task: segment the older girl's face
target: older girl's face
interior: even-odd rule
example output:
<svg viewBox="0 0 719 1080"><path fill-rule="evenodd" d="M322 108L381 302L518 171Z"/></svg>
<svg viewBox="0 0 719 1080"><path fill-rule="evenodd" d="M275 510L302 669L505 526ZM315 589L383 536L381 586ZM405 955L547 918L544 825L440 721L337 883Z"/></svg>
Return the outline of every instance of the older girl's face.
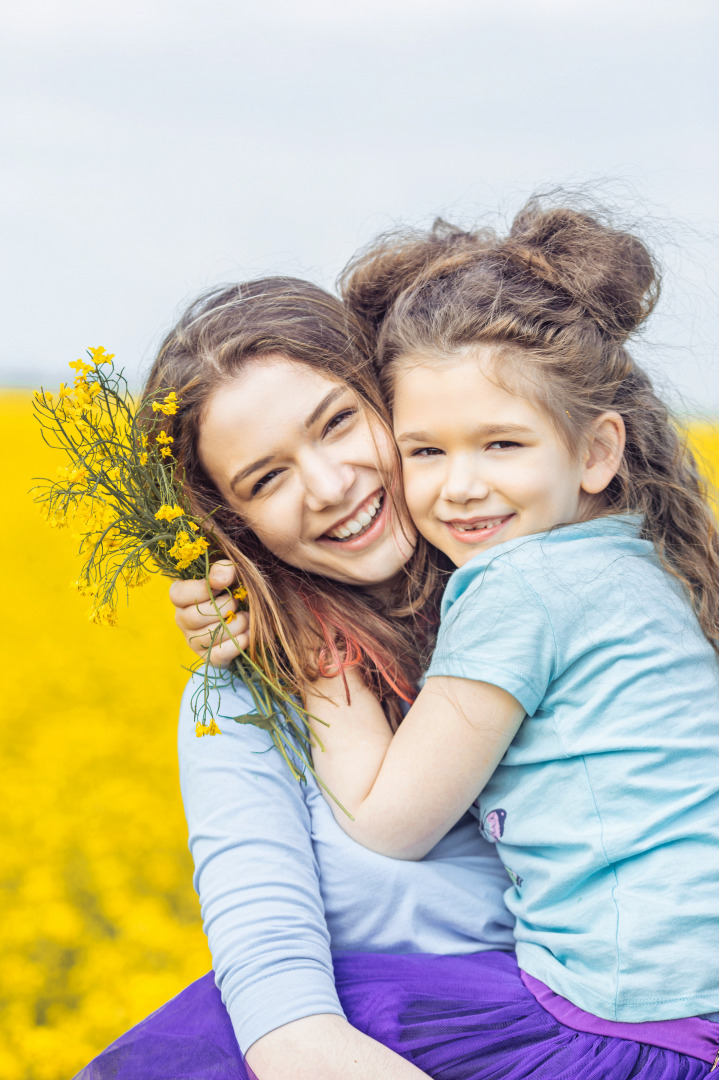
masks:
<svg viewBox="0 0 719 1080"><path fill-rule="evenodd" d="M237 511L271 553L294 567L352 585L378 585L390 581L406 563L414 549L415 534L407 518L401 516L384 487L393 463L392 446L385 430L345 384L333 381L309 366L279 355L250 362L234 380L217 391L209 401L201 426L198 451L203 465L227 504Z"/></svg>

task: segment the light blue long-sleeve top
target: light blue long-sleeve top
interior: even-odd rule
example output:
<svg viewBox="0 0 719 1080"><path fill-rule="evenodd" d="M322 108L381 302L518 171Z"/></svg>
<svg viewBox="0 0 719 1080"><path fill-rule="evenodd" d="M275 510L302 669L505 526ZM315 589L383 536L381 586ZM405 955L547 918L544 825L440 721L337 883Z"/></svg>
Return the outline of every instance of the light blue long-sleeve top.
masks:
<svg viewBox="0 0 719 1080"><path fill-rule="evenodd" d="M420 863L394 860L362 848L343 833L311 775L300 786L264 731L227 718L251 711L247 690L224 686L216 714L222 735L196 737L190 699L198 684L195 678L188 685L181 707L178 738L181 785L195 870L194 878L218 984L242 1052L274 1028L307 1016L327 1013L344 1015L334 985L331 951L409 952L459 954L514 947L513 922L502 897L510 882L493 846L480 837L474 817L466 816Z"/></svg>

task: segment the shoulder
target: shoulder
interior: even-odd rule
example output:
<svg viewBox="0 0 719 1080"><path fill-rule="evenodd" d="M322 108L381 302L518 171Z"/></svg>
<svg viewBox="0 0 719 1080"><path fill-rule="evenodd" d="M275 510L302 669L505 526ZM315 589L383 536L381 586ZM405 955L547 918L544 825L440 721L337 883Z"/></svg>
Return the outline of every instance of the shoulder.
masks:
<svg viewBox="0 0 719 1080"><path fill-rule="evenodd" d="M454 573L446 590L442 612L445 617L453 607L476 603L486 605L492 595L507 604L515 598L531 605L552 608L558 600L564 610L569 599L580 604L584 595L599 586L600 590L611 590L611 582L649 570L655 572L656 562L651 543L640 538L641 520L633 515L614 515L565 526L509 541L479 555Z"/></svg>
<svg viewBox="0 0 719 1080"><path fill-rule="evenodd" d="M268 731L253 724L239 720L254 711L251 694L239 678L230 676L225 670L210 668L207 684L203 672L195 673L188 682L181 703L178 726L178 751L181 783L184 789L197 782L205 786L215 784L223 786L259 780L263 785L269 780L274 788L284 787L289 798L303 800L300 793L304 787L293 776L287 762L276 748ZM206 729L212 718L214 735L197 728L197 716L204 714Z"/></svg>

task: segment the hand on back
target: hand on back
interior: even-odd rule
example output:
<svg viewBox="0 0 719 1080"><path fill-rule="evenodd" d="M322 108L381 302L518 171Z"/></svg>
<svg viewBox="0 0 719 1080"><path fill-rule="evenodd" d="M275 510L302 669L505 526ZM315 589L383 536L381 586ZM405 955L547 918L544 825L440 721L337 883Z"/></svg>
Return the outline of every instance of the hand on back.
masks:
<svg viewBox="0 0 719 1080"><path fill-rule="evenodd" d="M249 615L245 612L238 612L230 624L237 646L219 621L216 608L226 617L228 612L237 612L238 601L232 597L232 590L237 584L236 572L231 563L223 560L214 564L210 571L211 595L204 580L174 581L170 588L170 599L175 607L175 621L191 649L200 656L204 657L211 645L210 660L212 664L219 667L228 666L238 654L239 648L246 648L249 643Z"/></svg>

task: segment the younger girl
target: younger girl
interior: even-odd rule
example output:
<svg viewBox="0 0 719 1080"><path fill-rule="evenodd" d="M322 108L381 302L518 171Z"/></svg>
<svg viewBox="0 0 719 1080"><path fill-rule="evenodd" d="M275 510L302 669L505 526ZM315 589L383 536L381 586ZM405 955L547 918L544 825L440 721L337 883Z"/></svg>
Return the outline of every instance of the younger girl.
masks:
<svg viewBox="0 0 719 1080"><path fill-rule="evenodd" d="M440 631L424 688L394 737L375 698L353 670L319 681L307 707L330 723L316 768L355 818L334 812L346 832L378 852L411 860L422 857L476 799L481 833L496 846L511 881L505 900L516 917L517 957L527 985L548 1011L574 1028L634 1038L641 1023L644 1040L692 1054L719 1046L719 1027L705 1018L719 1009L719 967L713 953L719 926L719 540L694 463L648 379L626 351L625 340L646 318L656 301L659 277L641 241L570 208L545 209L535 200L517 217L508 236L461 233L441 224L428 236L390 237L353 264L343 283L350 300L369 320L383 320L378 355L403 463L406 500L418 531L457 565L444 596Z"/></svg>

